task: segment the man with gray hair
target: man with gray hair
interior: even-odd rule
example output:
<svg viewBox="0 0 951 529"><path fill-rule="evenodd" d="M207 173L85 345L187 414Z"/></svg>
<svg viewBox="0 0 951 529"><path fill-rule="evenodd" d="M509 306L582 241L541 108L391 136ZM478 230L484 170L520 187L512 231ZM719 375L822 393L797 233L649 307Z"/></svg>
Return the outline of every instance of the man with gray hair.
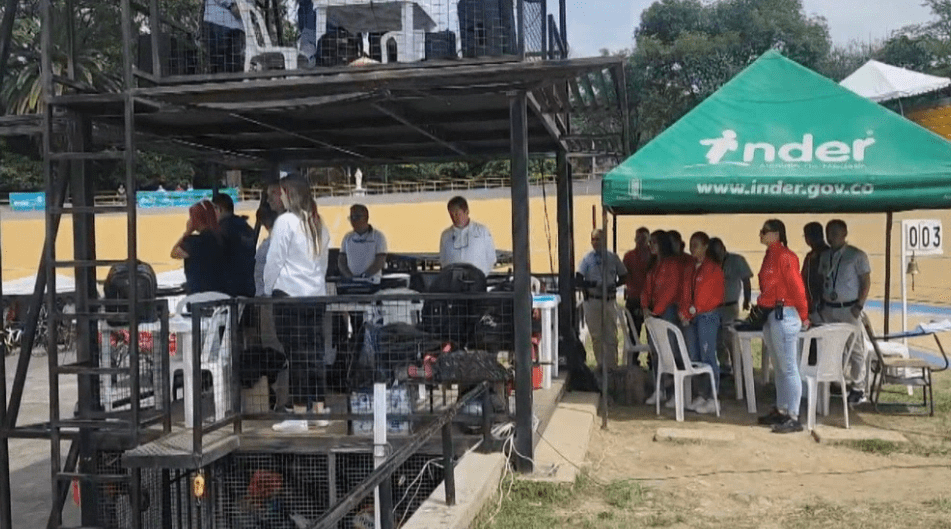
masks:
<svg viewBox="0 0 951 529"><path fill-rule="evenodd" d="M618 347L616 314L618 309L616 298L617 287L624 284L628 271L619 257L612 252L605 250L605 237L602 229L594 229L591 234L592 250L581 261L578 272L578 282L584 293L584 316L592 341L593 351L597 360L599 374L605 362L609 369L618 366ZM605 297L602 286L602 268L606 268L608 281ZM606 259L601 258L604 249Z"/></svg>
<svg viewBox="0 0 951 529"><path fill-rule="evenodd" d="M826 226L826 237L830 247L819 256L819 274L824 278L821 303L819 313L823 322L832 323L845 323L855 326L857 337L846 359L845 381L849 386L848 401L851 405L866 401L867 372L866 365L867 351L864 340L863 327L860 318L869 294L870 286L870 264L866 253L853 246L846 244L848 232L846 223L838 218L828 222Z"/></svg>

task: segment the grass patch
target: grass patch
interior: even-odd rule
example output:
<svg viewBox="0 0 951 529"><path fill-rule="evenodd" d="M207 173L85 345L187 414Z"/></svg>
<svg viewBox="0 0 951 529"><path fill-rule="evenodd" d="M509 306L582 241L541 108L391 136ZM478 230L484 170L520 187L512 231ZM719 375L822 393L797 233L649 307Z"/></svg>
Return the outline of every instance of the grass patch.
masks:
<svg viewBox="0 0 951 529"><path fill-rule="evenodd" d="M940 512L951 513L951 498L947 497L943 497L941 498L936 498L923 502L926 508L938 511Z"/></svg>
<svg viewBox="0 0 951 529"><path fill-rule="evenodd" d="M888 441L872 439L866 439L862 440L846 441L834 443L837 445L843 446L867 453L882 455L888 455L893 453L902 452L903 443L899 443Z"/></svg>
<svg viewBox="0 0 951 529"><path fill-rule="evenodd" d="M472 527L478 529L522 528L527 529L551 529L555 526L586 527L596 528L611 527L627 527L625 520L630 508L642 504L644 497L644 489L639 483L628 481L614 481L606 484L598 482L586 472L580 472L573 484L558 484L528 481L509 476L502 485L506 495L499 511L497 501L490 501L477 518ZM591 512L573 513L582 505L600 506Z"/></svg>

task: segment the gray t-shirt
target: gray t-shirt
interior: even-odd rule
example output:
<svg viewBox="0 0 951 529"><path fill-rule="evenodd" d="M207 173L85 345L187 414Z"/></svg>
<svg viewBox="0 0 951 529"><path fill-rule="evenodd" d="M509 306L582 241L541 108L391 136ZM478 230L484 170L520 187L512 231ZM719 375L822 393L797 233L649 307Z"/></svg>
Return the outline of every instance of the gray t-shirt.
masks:
<svg viewBox="0 0 951 529"><path fill-rule="evenodd" d="M742 280L753 278L753 273L747 261L742 255L731 253L727 253L726 257L723 264L724 280L724 303L730 303L739 301L742 290Z"/></svg>
<svg viewBox="0 0 951 529"><path fill-rule="evenodd" d="M600 285L602 278L602 259L600 253L592 249L583 259L579 267L579 272L583 275L585 280L596 283ZM623 277L627 274L627 270L620 258L615 253L608 251L607 255L609 263L608 264L607 276L611 282L608 286L608 290L609 294L616 292L616 286L618 278ZM590 294L596 296L600 296L601 291L600 287L588 289Z"/></svg>
<svg viewBox="0 0 951 529"><path fill-rule="evenodd" d="M850 302L858 299L860 292L860 276L871 273L869 261L865 252L850 245L846 245L838 250L828 249L819 256L819 272L824 279L823 292L824 301L837 303Z"/></svg>

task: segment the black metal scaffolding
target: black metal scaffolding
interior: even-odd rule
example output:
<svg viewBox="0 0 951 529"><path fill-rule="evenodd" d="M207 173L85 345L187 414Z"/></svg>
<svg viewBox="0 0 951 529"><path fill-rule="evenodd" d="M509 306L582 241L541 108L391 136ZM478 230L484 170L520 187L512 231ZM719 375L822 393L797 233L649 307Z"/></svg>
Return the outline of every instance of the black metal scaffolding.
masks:
<svg viewBox="0 0 951 529"><path fill-rule="evenodd" d="M170 59L192 60L191 52L172 57L186 40L172 38L180 26L165 13L163 0L121 1L123 63L117 92L96 92L74 78L74 69L54 75L52 31L63 31L73 40L81 0L66 1L68 20L53 19L52 0L41 0L43 116L27 127L21 118L0 118L0 134L41 133L46 181L46 240L9 404L6 400L3 368L0 377L0 528L11 528L9 438L26 437L51 440L51 527L59 527L70 482L79 480L83 527L103 524L98 496L109 482L128 489L132 513L140 513L145 481L161 481L163 486L195 475L162 472L146 478L146 469L135 467L127 474L104 472L100 463L103 450L128 451L172 429L167 398L164 405L156 392L153 409L141 409L138 316L142 300L135 283L118 310L129 320L129 363L122 366L100 366L96 327L105 303L96 292L96 268L121 263L135 270L137 259L135 176L137 148L200 158L223 167L260 168L272 173L278 164L308 166L401 163L510 157L512 172L512 232L514 263L514 328L517 469L532 471L532 371L528 160L532 156L557 157L558 250L561 333L574 329L573 240L570 154L624 154L628 127L592 137L571 133L571 113L582 111L621 115L626 99L622 58L568 59L565 0L549 15L546 0L514 0L515 52L493 56L354 67L345 66L222 73L191 70ZM59 366L57 354L48 354L50 378L50 423L22 427L16 424L41 305L56 306L55 270L71 268L76 278L76 313L71 316L51 312L50 325L71 317L77 324L76 363ZM98 259L95 244L95 214L110 211L127 215L127 255L121 260ZM95 206L94 162L107 160L120 163L129 200L122 206ZM101 409L98 379L129 375L129 407L120 413ZM60 417L59 379L66 376L78 376L79 403L75 417ZM72 215L74 259L57 259L55 244L62 215ZM7 9L0 30L0 61L9 48L13 10ZM73 442L65 458L60 449L61 438ZM200 456L202 445L196 434L192 450ZM167 348L167 326L158 341ZM139 527L143 518L133 514L133 527ZM382 483L383 470L377 470L374 483ZM267 2L268 18L278 3ZM56 349L55 332L46 347ZM230 434L240 434L240 419ZM273 40L286 46L281 35Z"/></svg>

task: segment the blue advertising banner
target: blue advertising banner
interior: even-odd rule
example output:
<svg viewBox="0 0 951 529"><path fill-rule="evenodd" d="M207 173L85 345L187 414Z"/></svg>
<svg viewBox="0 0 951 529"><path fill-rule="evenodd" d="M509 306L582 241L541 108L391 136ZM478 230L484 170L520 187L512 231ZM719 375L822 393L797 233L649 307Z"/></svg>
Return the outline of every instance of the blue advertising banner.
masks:
<svg viewBox="0 0 951 529"><path fill-rule="evenodd" d="M208 190L170 191L138 191L137 196L137 207L142 208L175 207L188 207L203 199L211 199L213 191ZM14 211L41 211L45 209L45 192L23 192L9 194L11 209ZM238 188L225 188L218 191L231 196L235 203L239 202Z"/></svg>
<svg viewBox="0 0 951 529"><path fill-rule="evenodd" d="M212 190L191 190L187 191L139 191L136 195L137 203L138 207L143 208L174 207L188 207L203 199L211 199L212 195ZM237 189L234 188L219 189L219 192L231 196L235 203L239 201Z"/></svg>
<svg viewBox="0 0 951 529"><path fill-rule="evenodd" d="M9 195L10 204L13 211L36 211L45 209L45 193L41 192L25 192L15 193L11 192Z"/></svg>

